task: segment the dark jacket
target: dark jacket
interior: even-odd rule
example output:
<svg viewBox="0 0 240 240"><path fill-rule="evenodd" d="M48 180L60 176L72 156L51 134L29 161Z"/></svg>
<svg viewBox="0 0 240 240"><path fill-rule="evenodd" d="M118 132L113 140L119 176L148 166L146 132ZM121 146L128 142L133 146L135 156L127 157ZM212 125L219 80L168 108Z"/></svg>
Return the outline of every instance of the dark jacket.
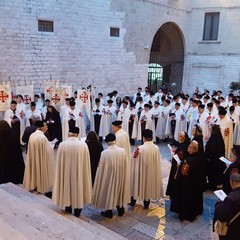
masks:
<svg viewBox="0 0 240 240"><path fill-rule="evenodd" d="M234 189L225 199L224 201L220 201L216 203L214 217L214 223L217 219L218 220L222 222L229 222L240 210L240 187ZM226 237L220 237L220 239L233 240L239 240L240 238L240 217L239 215L237 219L236 219L230 224L227 235Z"/></svg>

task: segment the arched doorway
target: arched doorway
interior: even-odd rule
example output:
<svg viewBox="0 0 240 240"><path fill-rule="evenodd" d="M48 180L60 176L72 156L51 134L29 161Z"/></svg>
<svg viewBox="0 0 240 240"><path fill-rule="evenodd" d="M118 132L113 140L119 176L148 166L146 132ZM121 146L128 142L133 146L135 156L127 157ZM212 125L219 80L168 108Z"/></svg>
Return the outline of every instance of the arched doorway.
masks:
<svg viewBox="0 0 240 240"><path fill-rule="evenodd" d="M149 70L154 63L162 69L162 77L158 77L157 79L153 79L149 73L148 76L148 84L152 90L156 92L163 84L167 89L171 89L175 93L180 92L182 89L183 65L184 65L184 45L181 32L177 25L171 22L167 22L161 26L155 35L152 43L150 56L149 63Z"/></svg>

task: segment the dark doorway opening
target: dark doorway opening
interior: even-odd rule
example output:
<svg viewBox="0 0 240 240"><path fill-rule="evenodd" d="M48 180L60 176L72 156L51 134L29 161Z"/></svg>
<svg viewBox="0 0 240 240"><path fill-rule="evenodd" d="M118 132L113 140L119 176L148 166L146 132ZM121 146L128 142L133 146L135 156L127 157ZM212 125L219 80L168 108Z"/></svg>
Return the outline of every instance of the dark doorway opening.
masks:
<svg viewBox="0 0 240 240"><path fill-rule="evenodd" d="M184 46L181 32L178 26L175 23L169 22L162 25L156 33L152 43L150 57L149 61L148 76L148 84L152 90L156 92L163 84L167 89L171 89L173 93L181 92L182 88L183 69L184 63ZM160 66L162 75L160 78L153 79L151 74L149 74L153 65Z"/></svg>

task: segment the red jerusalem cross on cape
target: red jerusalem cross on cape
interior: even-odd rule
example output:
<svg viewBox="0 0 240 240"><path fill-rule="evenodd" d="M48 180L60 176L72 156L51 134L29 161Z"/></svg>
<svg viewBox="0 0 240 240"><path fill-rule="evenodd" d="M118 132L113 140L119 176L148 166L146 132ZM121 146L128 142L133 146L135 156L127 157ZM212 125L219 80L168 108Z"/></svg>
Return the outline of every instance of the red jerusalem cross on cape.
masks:
<svg viewBox="0 0 240 240"><path fill-rule="evenodd" d="M0 111L7 111L5 110L9 109L10 104L11 100L11 89L10 82L6 82L8 83L0 83Z"/></svg>

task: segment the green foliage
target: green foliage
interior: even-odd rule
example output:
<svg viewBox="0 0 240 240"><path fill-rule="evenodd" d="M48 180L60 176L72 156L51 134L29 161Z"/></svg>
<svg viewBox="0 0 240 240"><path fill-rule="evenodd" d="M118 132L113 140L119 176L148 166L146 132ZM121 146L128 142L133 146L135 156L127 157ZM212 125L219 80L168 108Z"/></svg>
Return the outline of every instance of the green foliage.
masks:
<svg viewBox="0 0 240 240"><path fill-rule="evenodd" d="M236 90L240 90L240 82L231 82L230 86L230 90L231 89L235 91Z"/></svg>

